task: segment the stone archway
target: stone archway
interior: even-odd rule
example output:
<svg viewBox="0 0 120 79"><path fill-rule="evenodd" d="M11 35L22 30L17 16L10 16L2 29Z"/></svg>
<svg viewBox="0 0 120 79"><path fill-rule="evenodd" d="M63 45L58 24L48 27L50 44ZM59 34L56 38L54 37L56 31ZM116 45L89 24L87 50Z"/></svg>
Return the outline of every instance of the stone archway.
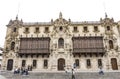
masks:
<svg viewBox="0 0 120 79"><path fill-rule="evenodd" d="M58 70L60 71L64 70L65 63L65 59L61 58L59 59L58 60Z"/></svg>
<svg viewBox="0 0 120 79"><path fill-rule="evenodd" d="M111 58L111 65L113 70L118 70L117 59L115 58Z"/></svg>
<svg viewBox="0 0 120 79"><path fill-rule="evenodd" d="M7 70L12 70L13 68L13 59L9 59L7 63Z"/></svg>

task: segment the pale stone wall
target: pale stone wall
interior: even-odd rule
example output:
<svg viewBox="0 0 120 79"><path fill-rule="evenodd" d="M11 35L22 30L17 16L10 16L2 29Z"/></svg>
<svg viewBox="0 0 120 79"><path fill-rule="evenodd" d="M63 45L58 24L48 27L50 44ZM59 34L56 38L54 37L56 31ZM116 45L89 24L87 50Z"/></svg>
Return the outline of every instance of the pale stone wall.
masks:
<svg viewBox="0 0 120 79"><path fill-rule="evenodd" d="M19 19L14 20L12 25L11 22L7 25L7 30L4 49L2 65L2 68L6 70L7 68L7 64L9 59L13 59L13 69L17 67L21 67L22 60L26 60L26 66L31 65L33 60L37 60L37 68L32 70L39 71L58 71L58 59L62 58L65 59L65 65L70 68L72 68L71 67L75 61L75 59L79 59L80 67L79 66L76 70L78 71L99 70L97 61L98 59L102 59L103 69L106 70L112 70L111 63L111 58L115 58L117 59L118 71L120 68L120 27L120 22L116 23L111 19L106 17L102 20L98 22L94 22L92 23L86 22L73 24L69 21L64 20L62 17L59 17L58 20L56 20L50 24L48 22L48 26L47 24L31 24L25 25L24 22L17 20ZM72 49L72 37L75 36L101 36L101 34L104 38L104 40L103 41L106 52L104 56L102 57L98 57L94 56L90 57L86 57L82 56L83 57L74 57L69 49ZM54 51L50 52L50 56L48 57L43 58L42 56L37 57L33 57L29 56L27 58L25 57L20 58L17 53L19 51L20 43L20 39L18 39L22 36L23 37L50 37L51 41L50 42L50 49L54 49L52 50ZM58 40L59 38L63 38L64 40L64 48L58 48ZM13 40L16 44L15 45L15 49L14 51L10 50L10 45ZM110 50L109 47L109 40L112 40L114 43L114 48ZM46 69L43 67L44 59L47 59L48 61L48 68ZM86 65L86 60L89 59L91 60L91 68L87 68ZM107 31L106 33L106 27L109 26L112 28L112 32L111 30L109 35ZM88 27L88 32L83 32L83 27L86 26ZM49 27L49 33L44 33L45 27ZM40 33L36 34L35 32L35 28L38 27L39 27L39 29ZM78 32L73 32L74 26L77 26L78 30ZM29 28L29 33L27 34L24 33L26 27ZM94 32L94 26L97 26L99 31L98 32ZM17 33L13 33L13 29L16 28L17 28ZM59 28L61 26L63 27L63 31L60 31ZM18 24L15 24L14 22L18 22ZM104 22L104 23L101 22L105 21ZM110 21L112 22L109 22Z"/></svg>

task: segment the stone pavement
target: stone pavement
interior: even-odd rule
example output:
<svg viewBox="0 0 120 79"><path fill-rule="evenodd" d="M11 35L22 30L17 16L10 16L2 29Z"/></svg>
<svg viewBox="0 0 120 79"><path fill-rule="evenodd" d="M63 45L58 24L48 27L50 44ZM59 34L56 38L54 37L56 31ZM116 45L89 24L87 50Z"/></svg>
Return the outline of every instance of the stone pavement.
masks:
<svg viewBox="0 0 120 79"><path fill-rule="evenodd" d="M6 79L4 76L0 75L0 79Z"/></svg>
<svg viewBox="0 0 120 79"><path fill-rule="evenodd" d="M70 73L60 72L29 72L29 75L23 75L17 74L13 74L13 72L9 71L2 71L1 73L0 71L0 75L4 76L5 77L7 78L5 79L71 79L71 74ZM75 75L75 79L120 79L120 72L116 71L109 72L105 72L104 75L99 75L98 72L94 72L90 71L92 72L76 72Z"/></svg>

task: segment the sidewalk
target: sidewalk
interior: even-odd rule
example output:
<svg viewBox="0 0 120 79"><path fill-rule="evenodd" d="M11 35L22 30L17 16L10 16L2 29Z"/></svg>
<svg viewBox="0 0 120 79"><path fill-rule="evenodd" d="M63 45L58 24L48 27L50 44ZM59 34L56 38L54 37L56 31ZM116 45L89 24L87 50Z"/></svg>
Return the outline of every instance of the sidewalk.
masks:
<svg viewBox="0 0 120 79"><path fill-rule="evenodd" d="M6 79L4 76L0 75L0 79Z"/></svg>

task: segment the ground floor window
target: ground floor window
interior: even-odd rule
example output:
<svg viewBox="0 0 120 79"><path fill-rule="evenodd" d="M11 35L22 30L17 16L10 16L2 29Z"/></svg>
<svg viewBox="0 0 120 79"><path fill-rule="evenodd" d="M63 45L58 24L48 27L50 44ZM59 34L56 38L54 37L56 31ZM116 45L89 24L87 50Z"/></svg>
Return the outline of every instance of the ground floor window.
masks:
<svg viewBox="0 0 120 79"><path fill-rule="evenodd" d="M91 68L91 63L90 59L88 59L86 60L87 68Z"/></svg>
<svg viewBox="0 0 120 79"><path fill-rule="evenodd" d="M37 64L37 60L33 60L33 68L36 68Z"/></svg>
<svg viewBox="0 0 120 79"><path fill-rule="evenodd" d="M79 59L75 59L75 66L78 67L79 67Z"/></svg>
<svg viewBox="0 0 120 79"><path fill-rule="evenodd" d="M98 59L98 68L102 67L102 60L100 59Z"/></svg>
<svg viewBox="0 0 120 79"><path fill-rule="evenodd" d="M44 61L44 68L48 68L48 60L46 58Z"/></svg>
<svg viewBox="0 0 120 79"><path fill-rule="evenodd" d="M22 60L22 67L25 67L26 63L26 60Z"/></svg>

